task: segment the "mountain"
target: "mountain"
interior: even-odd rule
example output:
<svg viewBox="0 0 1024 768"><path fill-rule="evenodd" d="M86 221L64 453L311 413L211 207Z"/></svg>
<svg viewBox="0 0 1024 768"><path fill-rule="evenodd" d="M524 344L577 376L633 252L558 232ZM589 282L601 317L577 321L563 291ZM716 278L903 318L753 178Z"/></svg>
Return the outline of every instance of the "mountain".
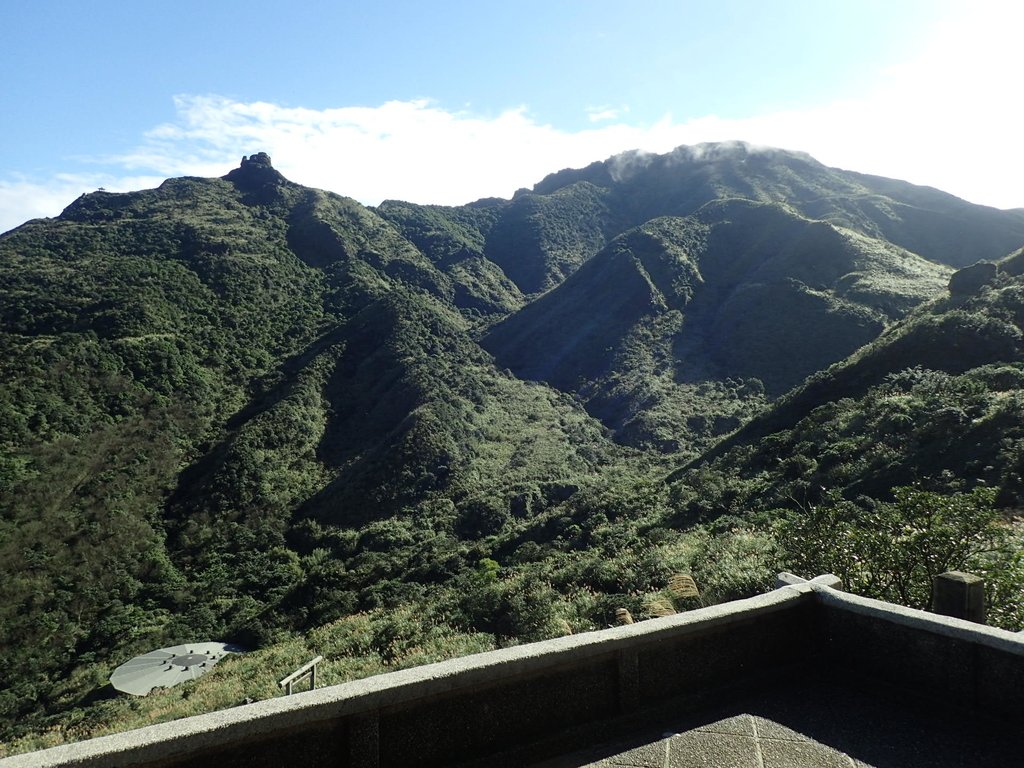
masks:
<svg viewBox="0 0 1024 768"><path fill-rule="evenodd" d="M983 269L968 268L953 276L949 292L920 306L871 343L839 363L813 375L704 456L743 474L754 474L784 455L794 468L769 495L765 487L758 493L782 498L794 493L814 500L824 490L842 490L847 496L884 494L889 488L924 480L939 487L967 479L997 489L1003 506L1024 507L1021 456L1024 420L1020 399L1024 386L1024 250ZM964 288L962 278L976 275Z"/></svg>
<svg viewBox="0 0 1024 768"><path fill-rule="evenodd" d="M507 202L489 201L455 210L387 202L379 210L438 263L451 248L434 246L424 233L440 230L439 217L486 209L490 217L476 228L474 254L502 270L519 288L525 301L480 323L482 345L518 377L544 382L577 397L624 444L667 451L700 450L750 417L766 402L867 343L916 304L942 291L954 266L1003 256L1024 241L1024 211L1000 211L970 204L936 190L826 167L804 154L733 143L680 148L666 155L627 153L582 169L557 172Z"/></svg>
<svg viewBox="0 0 1024 768"><path fill-rule="evenodd" d="M590 411L629 443L703 447L709 438L735 428L766 395L774 397L875 338L890 322L944 287L950 270L896 247L823 222L806 220L776 203L731 200L706 204L695 216L655 218L620 235L560 285L493 326L481 343L518 376L545 382L580 395Z"/></svg>
<svg viewBox="0 0 1024 768"><path fill-rule="evenodd" d="M564 497L619 452L600 426L565 395L512 378L472 341L461 308L478 309L509 283L500 276L489 282L455 263L435 264L377 214L346 198L300 187L282 178L265 155L255 155L222 179L172 179L154 190L120 195L99 192L79 198L57 219L30 222L0 237L3 390L0 396L3 594L0 639L20 671L2 700L4 717L17 718L53 699L53 686L84 658L200 632L235 636L253 645L286 626L373 604L392 582L435 581L462 569L468 542ZM376 548L393 560L358 576L358 566L324 598L323 573L303 566L301 557L325 546L341 564ZM376 545L362 542L359 531L396 519Z"/></svg>
<svg viewBox="0 0 1024 768"><path fill-rule="evenodd" d="M509 200L488 199L455 208L388 201L376 208L290 182L259 152L220 179L173 178L152 191L84 194L55 219L33 220L0 237L0 636L11 672L0 695L0 739L71 738L122 724L131 708L108 698L108 670L136 653L198 637L230 640L254 648L249 677L309 652L326 655L325 681L609 623L622 606L642 617L688 607L667 587L673 574L692 573L708 601L755 591L789 561L773 523L794 498L817 503L821 483L850 503L863 495L887 504L892 486L921 480L949 495L969 491L983 478L1005 507L1019 502L1019 421L1021 252L986 266L1024 243L1024 213L973 206L934 190L823 167L805 155L732 144L682 148L661 157L632 153L550 176ZM274 692L248 682L224 686L212 707ZM180 690L152 718L190 707Z"/></svg>
<svg viewBox="0 0 1024 768"><path fill-rule="evenodd" d="M838 573L849 590L927 609L933 576L953 568L983 575L989 623L1018 631L1024 624L1024 530L1020 515L1024 502L1024 250L995 263L982 263L953 274L948 293L921 305L856 354L812 376L699 458L677 469L665 479L675 503L661 524L690 529L706 524L718 529L770 531L777 558L797 571Z"/></svg>
<svg viewBox="0 0 1024 768"><path fill-rule="evenodd" d="M974 205L938 190L889 179L826 167L806 154L733 142L680 147L664 155L630 151L579 170L564 170L549 176L534 187L534 194L547 195L582 181L608 191L609 203L635 224L663 215L689 215L713 200L736 198L765 202L783 202L793 210L808 219L825 221L897 245L932 261L956 267L966 266L978 260L1001 258L1020 245L1024 231L1024 210L1005 211Z"/></svg>

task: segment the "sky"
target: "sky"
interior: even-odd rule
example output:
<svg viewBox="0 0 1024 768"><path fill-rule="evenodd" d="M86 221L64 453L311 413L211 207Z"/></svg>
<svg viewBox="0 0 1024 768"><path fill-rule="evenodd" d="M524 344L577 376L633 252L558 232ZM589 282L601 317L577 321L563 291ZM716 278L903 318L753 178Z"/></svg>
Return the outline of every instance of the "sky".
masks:
<svg viewBox="0 0 1024 768"><path fill-rule="evenodd" d="M55 215L83 192L145 189L180 175L223 176L245 155L266 151L277 169L294 182L334 191L374 206L386 198L455 205L488 196L506 197L564 167L579 167L633 148L663 153L681 144L738 140L807 152L828 165L934 186L974 202L1003 208L1024 207L1020 34L1024 26L1024 4L1008 0L748 0L619 2L572 0L459 1L241 0L89 0L2 0L0 15L0 233L34 217Z"/></svg>

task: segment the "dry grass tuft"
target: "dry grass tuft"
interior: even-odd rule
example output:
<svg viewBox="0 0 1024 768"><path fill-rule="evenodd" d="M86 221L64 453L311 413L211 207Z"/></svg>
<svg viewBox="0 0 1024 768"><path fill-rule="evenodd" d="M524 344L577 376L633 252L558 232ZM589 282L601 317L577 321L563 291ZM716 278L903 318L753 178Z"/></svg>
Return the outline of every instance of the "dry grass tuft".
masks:
<svg viewBox="0 0 1024 768"><path fill-rule="evenodd" d="M668 586L669 591L675 599L694 598L700 598L700 592L692 576L688 574L676 573L669 579Z"/></svg>
<svg viewBox="0 0 1024 768"><path fill-rule="evenodd" d="M661 595L656 594L647 596L644 600L644 610L648 617L655 618L664 617L674 615L676 611L670 600Z"/></svg>

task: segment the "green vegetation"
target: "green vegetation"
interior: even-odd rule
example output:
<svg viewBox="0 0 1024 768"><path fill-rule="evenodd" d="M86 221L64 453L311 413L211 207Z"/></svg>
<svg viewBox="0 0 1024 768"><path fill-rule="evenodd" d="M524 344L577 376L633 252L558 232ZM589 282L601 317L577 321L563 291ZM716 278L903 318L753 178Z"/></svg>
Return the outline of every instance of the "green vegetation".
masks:
<svg viewBox="0 0 1024 768"><path fill-rule="evenodd" d="M960 268L981 259L995 260L1020 247L1024 237L1024 211L1001 211L977 206L933 188L916 186L905 182L828 168L805 154L734 143L682 146L666 154L626 153L578 170L564 170L549 176L533 187L535 192L547 195L582 181L608 190L607 205L624 217L624 226L636 225L659 216L691 216L712 201L735 198L757 202L784 203L790 210L807 219L824 221L903 248L938 263Z"/></svg>
<svg viewBox="0 0 1024 768"><path fill-rule="evenodd" d="M1016 628L1024 624L1024 598L1020 591L1024 576L1019 538L993 505L995 491L981 486L968 493L941 494L910 487L893 488L893 502L864 499L859 504L834 497L815 507L802 507L781 518L776 535L784 549L786 559L801 573L835 573L850 591L921 609L929 607L932 576L951 570L965 570L987 577L991 604L988 622Z"/></svg>
<svg viewBox="0 0 1024 768"><path fill-rule="evenodd" d="M578 395L589 412L613 430L620 442L665 451L699 451L755 414L766 401L874 339L888 324L943 288L950 270L878 241L796 216L779 205L733 200L706 206L697 217L660 217L623 233L557 287L490 328L481 343L518 376L547 383Z"/></svg>
<svg viewBox="0 0 1024 768"><path fill-rule="evenodd" d="M976 208L933 192L823 168L804 156L729 148L619 159L554 175L514 198L448 208L387 201L377 209L288 182L259 154L222 179L175 179L145 193L84 195L56 219L31 222L0 237L0 635L9 670L0 697L0 755L277 695L275 681L319 653L326 684L429 661L614 624L620 608L639 620L764 591L779 570L832 571L860 593L924 606L931 576L947 567L974 570L989 579L994 623L1024 627L1024 552L1017 512L1024 504L1024 286L1016 255L980 283L947 295L949 252L979 232L977 255L1024 237L1019 215ZM251 648L194 683L139 699L116 695L106 681L113 668L135 654L193 639L234 641ZM930 250L948 230L944 216L968 234Z"/></svg>

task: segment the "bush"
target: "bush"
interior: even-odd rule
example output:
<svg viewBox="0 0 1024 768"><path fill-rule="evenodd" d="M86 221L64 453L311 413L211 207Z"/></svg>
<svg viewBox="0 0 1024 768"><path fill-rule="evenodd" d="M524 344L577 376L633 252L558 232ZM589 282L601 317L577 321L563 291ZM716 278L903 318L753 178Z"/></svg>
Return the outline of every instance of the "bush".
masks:
<svg viewBox="0 0 1024 768"><path fill-rule="evenodd" d="M932 577L949 570L975 571L988 576L999 584L994 599L1005 604L1013 590L1006 581L1024 588L1024 571L1011 568L1011 530L993 504L995 491L981 486L969 493L939 494L908 486L893 489L894 500L888 503L863 498L859 504L833 497L817 507L804 507L781 520L775 531L789 569L806 577L828 572L836 574L851 592L923 609L930 605ZM1013 613L995 604L995 616Z"/></svg>

